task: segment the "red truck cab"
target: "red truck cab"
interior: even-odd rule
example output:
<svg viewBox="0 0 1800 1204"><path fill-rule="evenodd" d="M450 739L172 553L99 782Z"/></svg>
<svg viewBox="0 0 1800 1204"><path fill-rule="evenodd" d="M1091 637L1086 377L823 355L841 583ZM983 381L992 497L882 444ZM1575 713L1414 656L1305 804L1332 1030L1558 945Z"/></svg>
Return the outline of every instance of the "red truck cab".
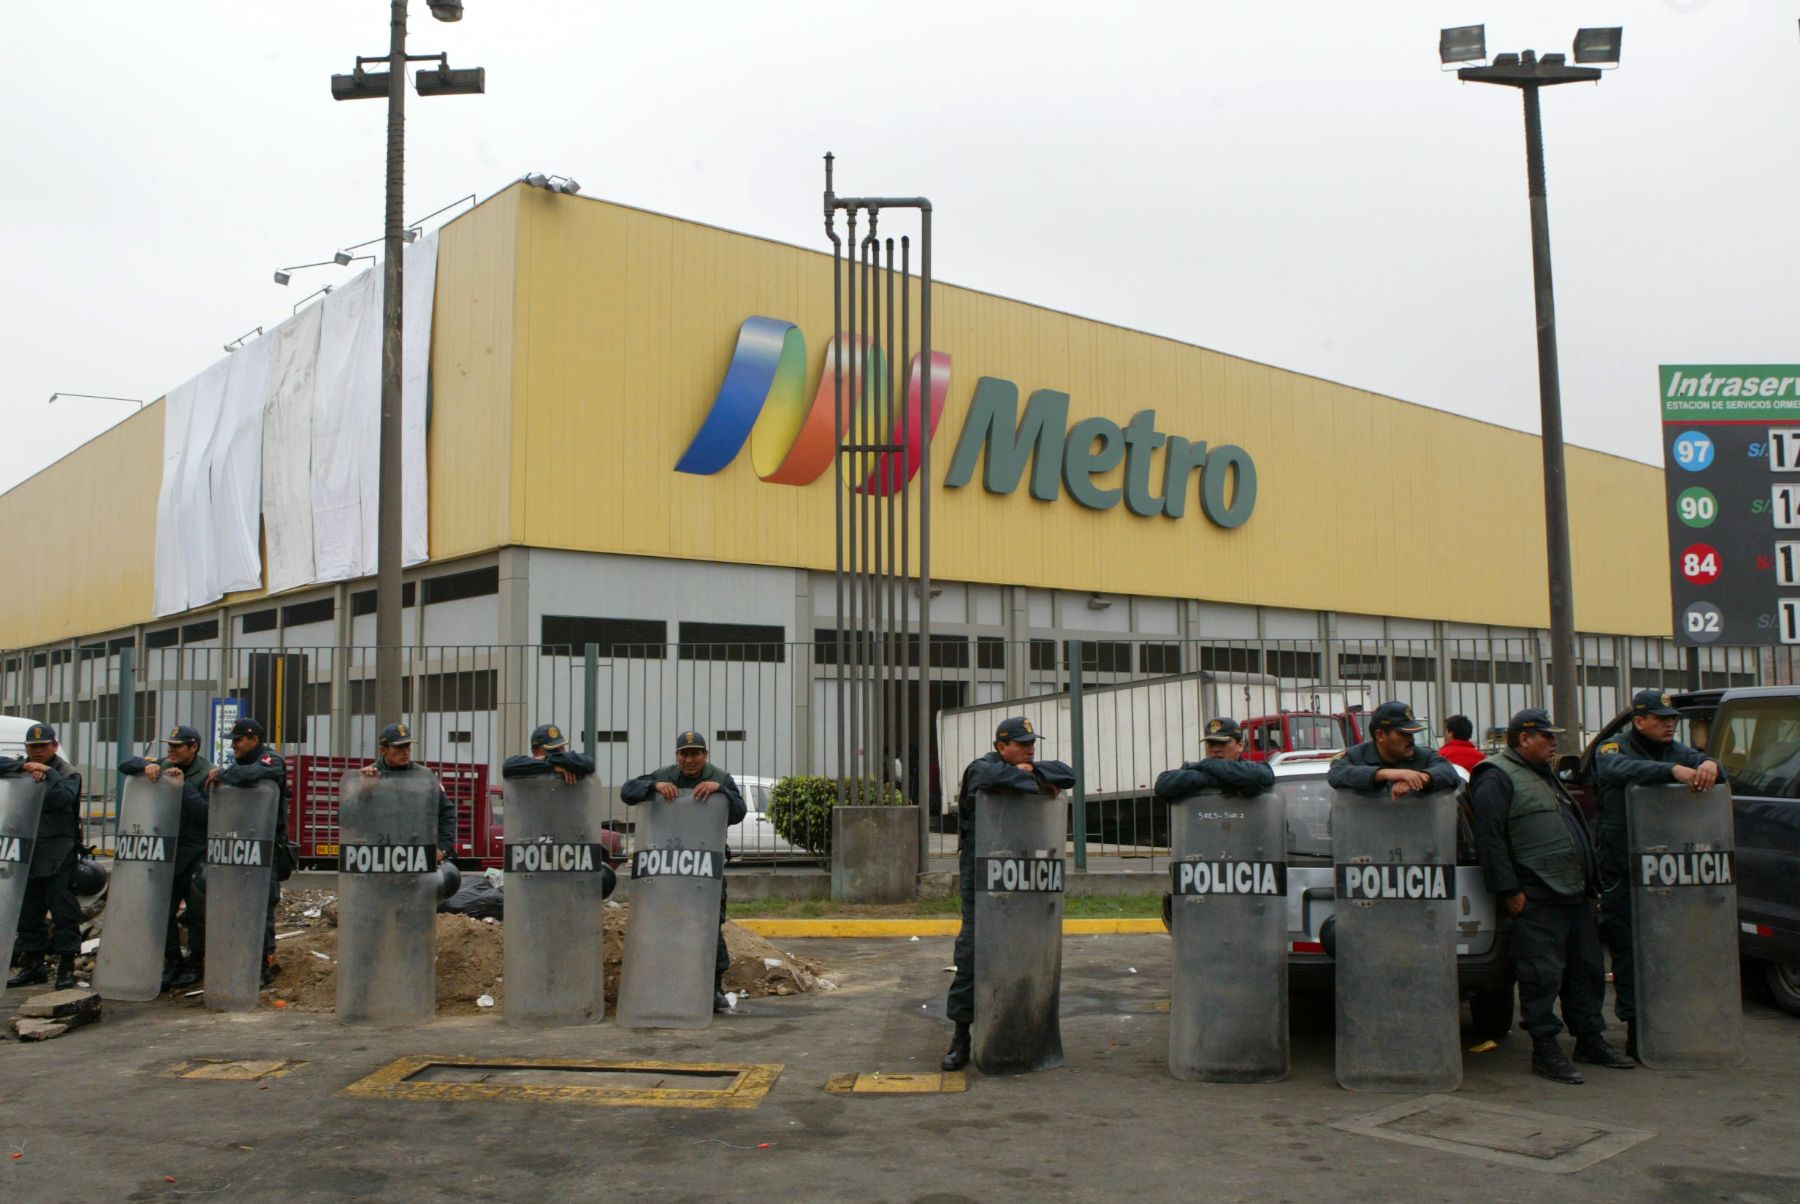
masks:
<svg viewBox="0 0 1800 1204"><path fill-rule="evenodd" d="M1241 724L1244 734L1244 759L1262 761L1280 753L1289 752L1343 749L1361 741L1362 737L1356 714L1349 712L1333 714L1310 711L1284 711L1277 714L1246 719Z"/></svg>

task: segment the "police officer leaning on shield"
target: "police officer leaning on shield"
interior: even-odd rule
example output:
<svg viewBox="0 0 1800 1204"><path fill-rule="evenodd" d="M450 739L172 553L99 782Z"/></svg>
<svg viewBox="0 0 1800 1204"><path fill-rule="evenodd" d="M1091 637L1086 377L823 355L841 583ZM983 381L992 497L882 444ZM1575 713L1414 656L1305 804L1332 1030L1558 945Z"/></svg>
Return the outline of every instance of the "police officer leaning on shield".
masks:
<svg viewBox="0 0 1800 1204"><path fill-rule="evenodd" d="M165 778L181 786L182 800L165 945L162 990L186 987L202 979L204 972L205 928L204 878L201 869L205 861L208 818L207 782L214 766L200 751L200 734L193 726L175 725L166 739L167 751L160 760L134 756L120 763L119 769L122 774L155 782ZM187 953L182 953L181 924L187 927ZM185 916L177 914L185 906Z"/></svg>
<svg viewBox="0 0 1800 1204"><path fill-rule="evenodd" d="M1434 750L1417 748L1414 736L1427 726L1414 718L1408 705L1397 700L1380 704L1369 718L1370 739L1343 751L1331 763L1326 780L1333 789L1378 793L1385 787L1395 800L1410 794L1457 789L1461 782L1452 764Z"/></svg>
<svg viewBox="0 0 1800 1204"><path fill-rule="evenodd" d="M1243 760L1244 745L1241 727L1233 717L1219 717L1208 721L1204 734L1205 756L1203 760L1186 762L1159 775L1154 786L1155 797L1166 803L1175 803L1208 789L1216 789L1228 795L1255 795L1273 789L1275 780L1272 768L1264 762ZM1165 929L1171 926L1172 895L1164 891L1162 902L1162 917Z"/></svg>
<svg viewBox="0 0 1800 1204"><path fill-rule="evenodd" d="M379 759L362 767L361 774L366 779L413 773L431 776L431 771L413 762L411 752L413 738L408 727L402 723L392 723L383 728L378 737ZM434 780L437 790L437 862L441 864L454 855L456 834L456 809L439 783Z"/></svg>
<svg viewBox="0 0 1800 1204"><path fill-rule="evenodd" d="M975 878L974 858L977 796L982 791L1011 791L1057 798L1060 790L1075 785L1073 768L1060 761L1037 761L1035 756L1037 736L1028 717L1016 716L1001 721L996 731L993 750L972 761L965 769L958 792L960 927L954 946L955 973L947 997L946 1015L955 1025L952 1043L940 1062L945 1071L960 1070L969 1062L971 1049L971 1026L974 1018Z"/></svg>
<svg viewBox="0 0 1800 1204"><path fill-rule="evenodd" d="M1474 766L1470 795L1476 844L1488 887L1513 919L1508 940L1519 989L1521 1026L1533 1040L1532 1072L1557 1082L1580 1085L1585 1079L1558 1046L1557 1035L1565 1025L1576 1037L1575 1060L1615 1069L1631 1069L1635 1064L1604 1040L1605 964L1595 914L1600 882L1594 844L1584 816L1555 774L1558 733L1547 712L1533 708L1516 712L1507 727L1505 748ZM1560 996L1563 1014L1560 1024L1553 1010Z"/></svg>
<svg viewBox="0 0 1800 1204"><path fill-rule="evenodd" d="M1598 747L1593 763L1599 798L1598 857L1601 886L1599 934L1612 956L1615 1014L1627 1027L1627 1054L1637 1057L1634 932L1627 865L1629 855L1625 799L1632 786L1680 783L1698 794L1727 779L1719 762L1673 738L1679 713L1667 692L1646 688L1633 697L1630 729Z"/></svg>
<svg viewBox="0 0 1800 1204"><path fill-rule="evenodd" d="M634 805L655 799L674 800L680 790L692 790L695 800L705 799L716 793L723 793L728 807L728 826L740 824L747 814L747 806L734 779L720 767L710 764L706 740L695 730L683 730L676 739L676 763L630 780L621 787L621 800L627 805ZM716 948L714 1013L729 1010L729 1002L723 990L723 977L731 963L723 932L727 905L725 879L721 875L720 910L719 916L720 930Z"/></svg>
<svg viewBox="0 0 1800 1204"><path fill-rule="evenodd" d="M530 754L510 756L502 765L502 778L508 780L547 776L558 776L565 784L574 785L595 772L595 764L590 758L569 748L566 736L557 724L541 724L532 731L529 742ZM610 865L603 863L600 867L603 879L602 898L610 897L616 887L616 873Z"/></svg>
<svg viewBox="0 0 1800 1204"><path fill-rule="evenodd" d="M266 735L263 725L255 718L241 718L229 731L232 754L225 765L213 767L205 777L204 784L209 791L221 784L237 787L249 787L264 781L272 783L277 793L275 842L278 848L287 843L287 805L288 791L285 760L265 743ZM266 987L276 975L274 918L281 891L280 874L271 873L265 917L261 982Z"/></svg>
<svg viewBox="0 0 1800 1204"><path fill-rule="evenodd" d="M33 723L26 731L24 759L0 758L0 776L22 775L44 784L40 815L16 931L19 971L6 982L12 988L47 982L46 953L54 953L57 959L55 989L69 989L75 985L75 960L79 951L81 911L74 884L81 824L80 805L82 779L59 753L57 734L49 724Z"/></svg>

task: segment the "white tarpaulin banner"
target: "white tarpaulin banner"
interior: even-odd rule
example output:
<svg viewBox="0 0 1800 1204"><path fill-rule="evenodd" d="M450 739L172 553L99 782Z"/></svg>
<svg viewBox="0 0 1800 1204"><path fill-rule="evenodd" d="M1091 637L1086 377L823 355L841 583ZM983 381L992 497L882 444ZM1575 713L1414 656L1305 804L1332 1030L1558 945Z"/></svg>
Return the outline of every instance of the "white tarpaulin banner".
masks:
<svg viewBox="0 0 1800 1204"><path fill-rule="evenodd" d="M212 519L210 451L223 404L229 358L222 358L196 377L171 390L165 400L164 473L157 518L157 549L152 608L157 615L175 614L220 598Z"/></svg>
<svg viewBox="0 0 1800 1204"><path fill-rule="evenodd" d="M364 272L323 299L318 365L313 408L312 453L312 483L314 580L336 581L368 574L374 571L375 493L379 427L380 363L380 280L374 268ZM365 558L364 539L370 544Z"/></svg>
<svg viewBox="0 0 1800 1204"><path fill-rule="evenodd" d="M426 453L429 396L428 388L439 234L435 230L404 249L402 361L403 563L408 566L424 562L428 557L428 488Z"/></svg>
<svg viewBox="0 0 1800 1204"><path fill-rule="evenodd" d="M274 341L262 336L246 344L230 356L219 425L211 447L211 491L217 559L217 587L221 594L256 589L262 585L262 567L259 540L264 410Z"/></svg>
<svg viewBox="0 0 1800 1204"><path fill-rule="evenodd" d="M320 338L322 306L310 305L266 336L274 343L263 425L262 508L267 554L267 590L274 594L314 582L311 463L314 393Z"/></svg>
<svg viewBox="0 0 1800 1204"><path fill-rule="evenodd" d="M319 302L167 394L165 399L164 464L158 503L154 613L175 614L264 583L258 532L267 540L267 591L275 594L313 583L373 575L377 558L382 305L380 265L349 281ZM407 247L402 352L402 558L408 566L426 561L429 547L426 442L430 406L429 376L438 240L436 232Z"/></svg>

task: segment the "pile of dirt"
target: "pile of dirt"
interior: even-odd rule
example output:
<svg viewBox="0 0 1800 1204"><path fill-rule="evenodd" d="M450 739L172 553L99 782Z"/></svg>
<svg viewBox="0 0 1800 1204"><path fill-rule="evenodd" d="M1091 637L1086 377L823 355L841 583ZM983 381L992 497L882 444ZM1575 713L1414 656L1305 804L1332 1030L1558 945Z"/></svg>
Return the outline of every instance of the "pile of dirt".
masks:
<svg viewBox="0 0 1800 1204"><path fill-rule="evenodd" d="M313 891L284 896L277 921L277 962L281 972L264 996L300 1011L331 1012L336 1005L336 900L327 892ZM496 1008L504 998L503 922L442 913L437 918L437 1005L440 1015L472 1014L487 1010L477 1000L488 995ZM797 957L730 921L724 928L731 964L724 981L726 990L747 997L783 996L836 988L815 963ZM605 993L609 1005L615 1003L629 917L629 905L608 903L604 920Z"/></svg>

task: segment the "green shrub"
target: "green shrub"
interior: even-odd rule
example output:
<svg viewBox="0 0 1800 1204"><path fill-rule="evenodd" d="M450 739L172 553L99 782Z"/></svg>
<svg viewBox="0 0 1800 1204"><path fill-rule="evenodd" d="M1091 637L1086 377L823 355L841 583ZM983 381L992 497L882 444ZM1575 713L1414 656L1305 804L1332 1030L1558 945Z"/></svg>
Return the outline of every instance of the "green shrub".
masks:
<svg viewBox="0 0 1800 1204"><path fill-rule="evenodd" d="M783 839L820 857L828 857L831 850L831 809L838 803L840 782L829 777L796 775L781 779L771 791L768 810L771 824ZM900 806L907 802L896 787L870 779L842 782L847 801L852 804Z"/></svg>

